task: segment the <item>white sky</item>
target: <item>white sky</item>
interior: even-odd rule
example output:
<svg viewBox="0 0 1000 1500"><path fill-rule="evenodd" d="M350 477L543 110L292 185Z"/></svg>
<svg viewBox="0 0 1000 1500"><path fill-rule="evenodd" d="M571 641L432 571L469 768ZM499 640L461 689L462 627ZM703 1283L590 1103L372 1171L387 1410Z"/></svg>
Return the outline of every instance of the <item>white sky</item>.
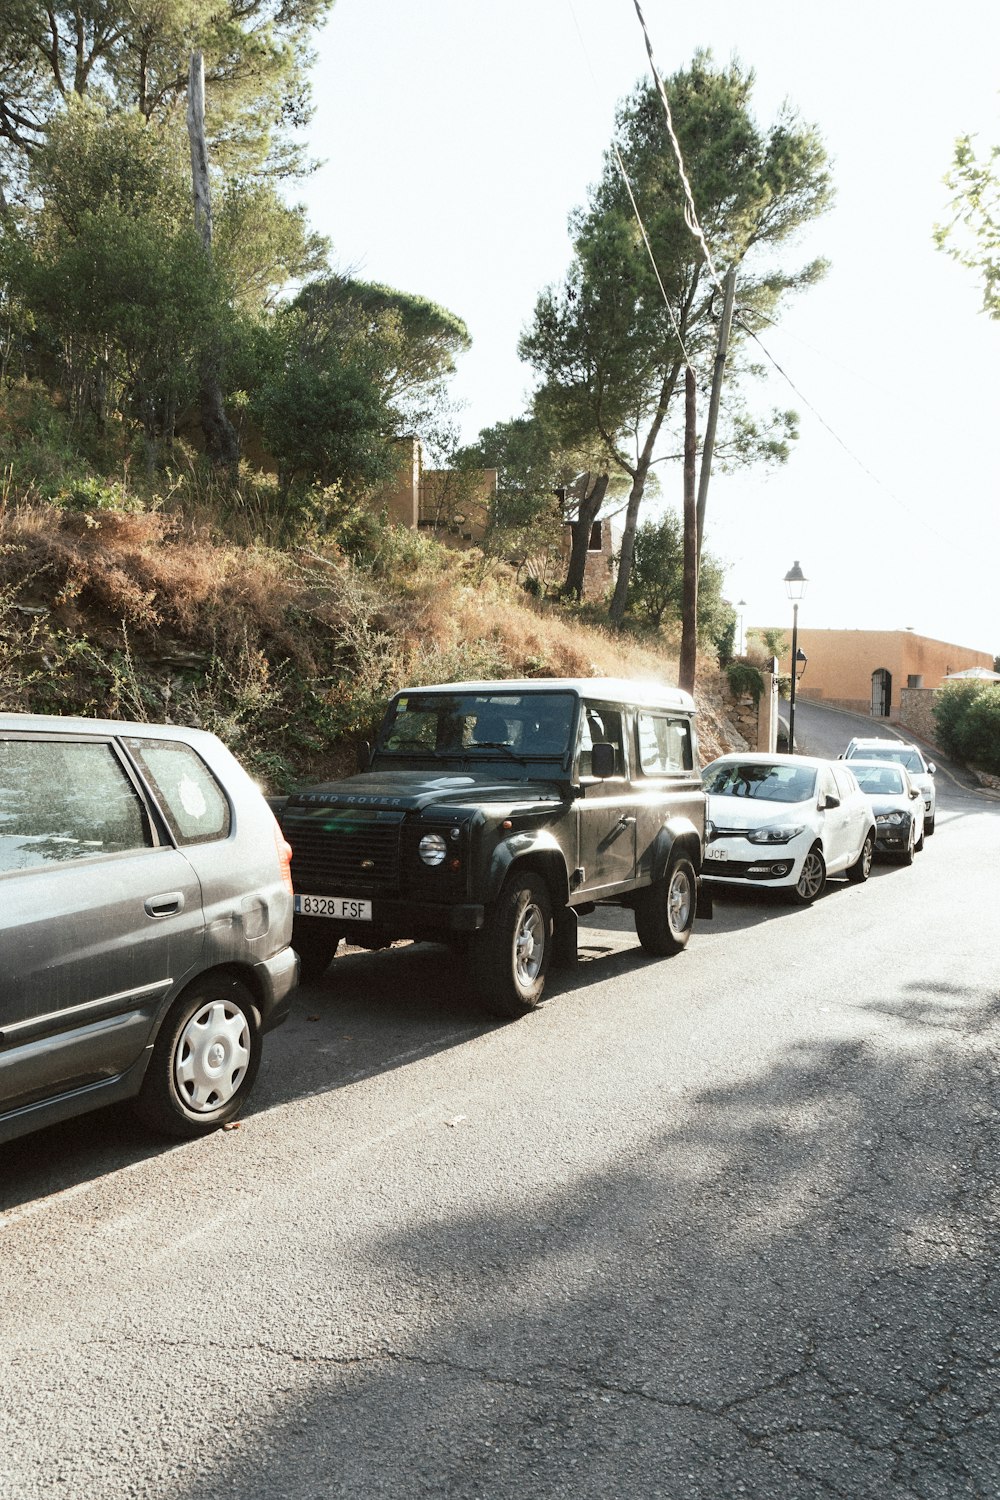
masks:
<svg viewBox="0 0 1000 1500"><path fill-rule="evenodd" d="M865 0L819 6L802 0L702 0L697 6L645 0L643 8L661 74L686 66L699 46L724 63L733 55L756 70L755 113L766 126L785 99L820 130L833 162L838 203L788 250L796 265L820 254L833 262L825 282L795 300L763 341L801 395L774 373L761 403L799 410L801 438L783 471L712 477L706 546L726 563L728 597L746 601L745 624L791 622L782 577L797 559L811 582L799 615L802 627L904 629L988 652L1000 652L997 377L1000 366L1000 324L983 316L975 278L932 246L932 229L948 202L942 183L957 135L974 130L984 146L1000 142L1000 6L993 0ZM566 218L599 175L617 103L647 71L646 53L632 0L338 0L319 43L310 149L324 164L302 191L313 227L330 236L337 268L437 300L467 321L474 343L454 383L468 441L483 427L521 414L533 373L516 358L516 343L543 286L562 279L570 257ZM661 470L666 498L680 507L680 473Z"/></svg>

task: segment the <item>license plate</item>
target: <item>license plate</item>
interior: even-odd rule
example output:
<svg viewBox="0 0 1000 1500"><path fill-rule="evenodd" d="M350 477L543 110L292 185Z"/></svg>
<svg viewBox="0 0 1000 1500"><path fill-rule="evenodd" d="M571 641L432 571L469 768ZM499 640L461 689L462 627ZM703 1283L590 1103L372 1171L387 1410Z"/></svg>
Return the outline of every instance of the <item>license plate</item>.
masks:
<svg viewBox="0 0 1000 1500"><path fill-rule="evenodd" d="M296 895L294 899L294 909L297 915L321 917L347 921L372 921L372 904L370 900L354 898Z"/></svg>
<svg viewBox="0 0 1000 1500"><path fill-rule="evenodd" d="M709 846L705 851L705 856L707 860L717 862L724 862L728 860L728 851L717 847Z"/></svg>

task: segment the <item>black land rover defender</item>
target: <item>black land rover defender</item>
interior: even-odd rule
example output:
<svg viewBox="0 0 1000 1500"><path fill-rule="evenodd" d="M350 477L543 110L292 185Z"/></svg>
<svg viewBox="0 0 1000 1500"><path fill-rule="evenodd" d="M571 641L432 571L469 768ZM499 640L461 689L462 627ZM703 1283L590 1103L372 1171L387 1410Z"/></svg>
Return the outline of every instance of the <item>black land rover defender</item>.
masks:
<svg viewBox="0 0 1000 1500"><path fill-rule="evenodd" d="M446 942L466 952L477 994L489 1012L506 1017L523 1015L539 1004L550 959L576 960L577 918L601 903L632 907L640 943L651 955L674 955L686 946L699 900L706 803L699 778L692 698L677 689L606 679L462 682L406 690L393 697L364 772L297 792L280 809L281 826L291 846L296 915L293 939L306 978L320 976L342 940L373 949L403 938Z"/></svg>

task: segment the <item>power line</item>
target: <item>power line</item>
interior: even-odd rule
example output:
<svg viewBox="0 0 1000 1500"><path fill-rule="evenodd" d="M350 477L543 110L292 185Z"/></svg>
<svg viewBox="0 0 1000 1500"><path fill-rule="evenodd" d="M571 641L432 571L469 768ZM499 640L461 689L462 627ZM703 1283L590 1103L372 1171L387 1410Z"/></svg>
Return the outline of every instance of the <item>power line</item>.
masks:
<svg viewBox="0 0 1000 1500"><path fill-rule="evenodd" d="M643 221L627 171L616 141L612 140L612 149L629 197L636 220L669 317L686 365L698 374L697 368L688 354L678 320L672 306L657 264L647 230ZM598 82L572 2L567 0L583 53L594 83Z"/></svg>
<svg viewBox="0 0 1000 1500"><path fill-rule="evenodd" d="M633 1L643 34L650 67L666 117L668 133L675 156L686 199L685 221L689 229L698 241L711 277L720 292L724 292L723 284L716 269L706 237L698 218L693 193L686 169L679 141L675 131L668 95L654 60L649 32L638 0Z"/></svg>

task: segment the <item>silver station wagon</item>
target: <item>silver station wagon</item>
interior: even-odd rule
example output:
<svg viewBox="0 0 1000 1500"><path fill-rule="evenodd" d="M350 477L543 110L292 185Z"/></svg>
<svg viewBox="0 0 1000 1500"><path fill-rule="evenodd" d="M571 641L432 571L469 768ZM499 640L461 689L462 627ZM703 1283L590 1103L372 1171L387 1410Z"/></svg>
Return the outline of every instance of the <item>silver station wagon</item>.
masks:
<svg viewBox="0 0 1000 1500"><path fill-rule="evenodd" d="M157 1131L182 1137L200 1135L234 1118L250 1092L260 1064L263 1034L285 1018L299 968L290 941L293 915L289 849L260 790L216 736L189 728L3 713L0 717L0 1142L123 1098L134 1098L140 1118Z"/></svg>

